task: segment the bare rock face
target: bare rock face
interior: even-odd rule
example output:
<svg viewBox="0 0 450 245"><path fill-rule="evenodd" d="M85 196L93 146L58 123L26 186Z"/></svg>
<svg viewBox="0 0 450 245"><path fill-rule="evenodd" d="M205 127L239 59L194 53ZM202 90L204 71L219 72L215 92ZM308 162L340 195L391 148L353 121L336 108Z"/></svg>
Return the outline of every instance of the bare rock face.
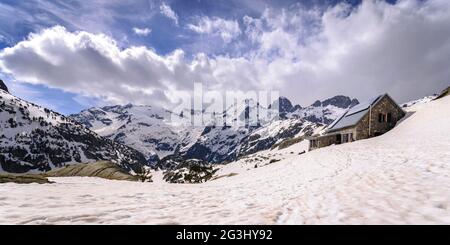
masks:
<svg viewBox="0 0 450 245"><path fill-rule="evenodd" d="M32 183L45 184L54 183L50 181L44 176L36 174L24 174L20 175L14 174L0 174L0 184L5 183L29 184Z"/></svg>
<svg viewBox="0 0 450 245"><path fill-rule="evenodd" d="M166 182L182 184L183 183L202 183L212 179L215 175L218 169L213 167L214 166L205 161L197 159L185 159L179 156L169 156L164 158L159 162L157 167L164 170L164 174L163 178Z"/></svg>
<svg viewBox="0 0 450 245"><path fill-rule="evenodd" d="M116 164L108 161L99 161L92 163L83 163L71 165L67 165L61 168L57 168L43 174L44 176L51 177L70 177L74 176L87 177L96 177L113 180L139 181L139 176L130 174ZM151 181L151 177L149 175L148 181Z"/></svg>
<svg viewBox="0 0 450 245"><path fill-rule="evenodd" d="M141 153L134 149L99 135L80 124L61 114L11 95L4 90L0 90L0 170L11 173L26 173L30 171L37 171L44 172L55 168L82 162L89 163L101 160L113 162L125 171L131 173L140 173L146 161Z"/></svg>
<svg viewBox="0 0 450 245"><path fill-rule="evenodd" d="M321 102L322 106L333 105L340 108L346 108L359 104L359 101L356 99L351 99L350 97L341 95L339 95L328 99Z"/></svg>
<svg viewBox="0 0 450 245"><path fill-rule="evenodd" d="M309 121L312 122L324 124L329 124L333 122L337 117L343 113L349 108L360 103L357 99L342 95L338 95L333 97L326 99L322 101L318 100L309 106L295 110L291 114Z"/></svg>
<svg viewBox="0 0 450 245"><path fill-rule="evenodd" d="M352 99L350 97L341 95L338 95L322 101L318 100L314 102L311 106L316 107L325 107L329 105L335 106L336 107L345 109L360 103L359 102L356 98Z"/></svg>
<svg viewBox="0 0 450 245"><path fill-rule="evenodd" d="M0 80L0 90L5 90L3 91L9 92L7 87L1 79Z"/></svg>

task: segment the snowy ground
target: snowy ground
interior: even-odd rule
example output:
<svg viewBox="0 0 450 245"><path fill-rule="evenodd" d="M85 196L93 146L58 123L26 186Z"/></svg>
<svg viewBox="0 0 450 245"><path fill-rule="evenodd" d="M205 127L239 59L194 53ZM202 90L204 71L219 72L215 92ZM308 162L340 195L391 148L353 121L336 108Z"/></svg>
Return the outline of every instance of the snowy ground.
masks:
<svg viewBox="0 0 450 245"><path fill-rule="evenodd" d="M137 224L347 224L450 224L450 111L450 96L439 100L413 106L409 110L414 111L393 130L382 136L352 143L324 148L298 155L306 145L302 143L280 151L266 151L225 166L219 171L220 175L235 173L232 177L223 177L207 183L194 185L184 184L168 184L161 181L160 173L155 174L155 183L140 183L120 181L111 181L93 178L54 178L57 184L32 185L0 184L0 224L76 224L80 223ZM270 164L271 159L281 160Z"/></svg>

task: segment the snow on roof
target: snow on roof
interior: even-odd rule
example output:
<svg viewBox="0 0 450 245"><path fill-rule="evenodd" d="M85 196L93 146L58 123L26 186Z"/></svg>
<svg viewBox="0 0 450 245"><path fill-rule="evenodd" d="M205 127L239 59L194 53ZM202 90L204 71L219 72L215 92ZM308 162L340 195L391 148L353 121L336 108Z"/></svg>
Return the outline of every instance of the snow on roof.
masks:
<svg viewBox="0 0 450 245"><path fill-rule="evenodd" d="M333 122L328 128L328 132L333 131L347 127L352 126L359 122L359 121L367 112L371 105L372 106L383 97L383 95L379 95L379 96L373 98L366 101L366 102L358 104L350 108Z"/></svg>
<svg viewBox="0 0 450 245"><path fill-rule="evenodd" d="M379 96L372 98L368 100L363 103L358 104L353 107L349 109L348 113L345 115L349 115L348 116L359 112L365 110L367 110L371 105L376 104L374 103L378 101L378 99L382 97L382 95L379 95Z"/></svg>

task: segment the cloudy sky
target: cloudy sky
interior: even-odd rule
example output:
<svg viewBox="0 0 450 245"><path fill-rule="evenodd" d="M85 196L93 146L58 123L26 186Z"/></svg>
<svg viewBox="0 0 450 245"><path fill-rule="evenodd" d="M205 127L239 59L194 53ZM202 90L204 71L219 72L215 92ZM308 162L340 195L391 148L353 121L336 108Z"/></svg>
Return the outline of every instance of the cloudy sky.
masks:
<svg viewBox="0 0 450 245"><path fill-rule="evenodd" d="M201 82L209 89L221 90L276 90L293 101L304 106L333 95L344 94L363 100L386 91L400 103L439 91L450 84L450 0L354 1L326 1L210 0L107 0L81 1L32 0L26 1L0 0L0 77L16 95L67 114L89 107L108 104L171 104L171 91L191 89L194 82Z"/></svg>

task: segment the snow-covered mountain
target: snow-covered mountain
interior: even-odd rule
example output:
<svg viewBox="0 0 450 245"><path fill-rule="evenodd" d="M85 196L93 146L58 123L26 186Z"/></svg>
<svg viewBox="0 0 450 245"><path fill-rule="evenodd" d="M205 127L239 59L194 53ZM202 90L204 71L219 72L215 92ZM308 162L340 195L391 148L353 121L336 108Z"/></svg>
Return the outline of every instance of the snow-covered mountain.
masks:
<svg viewBox="0 0 450 245"><path fill-rule="evenodd" d="M128 104L128 105L107 106L99 108L92 108L85 110L78 114L72 115L70 117L86 126L98 134L109 138L117 142L130 146L144 154L148 162L152 163L156 163L159 159L177 152L182 148L187 146L201 135L202 129L195 127L189 127L189 122L183 117L176 115L169 111L158 107L137 105ZM172 116L179 118L176 121L172 120Z"/></svg>
<svg viewBox="0 0 450 245"><path fill-rule="evenodd" d="M279 112L279 116L284 119L286 119L288 114L293 112L301 110L303 108L299 105L292 105L291 101L285 97L280 97L279 99L274 101L269 107L270 108L278 108Z"/></svg>
<svg viewBox="0 0 450 245"><path fill-rule="evenodd" d="M277 120L267 124L263 127L259 128L248 135L241 143L238 156L244 156L264 150L269 149L274 145L279 143L285 139L302 137L303 136L311 136L319 130L323 128L322 124L313 122L300 118L290 118L282 120Z"/></svg>
<svg viewBox="0 0 450 245"><path fill-rule="evenodd" d="M178 155L186 159L199 159L213 163L219 163L232 161L242 156L266 149L287 138L309 135L315 130L323 125L331 122L348 107L358 103L358 101L345 96L336 96L329 99L317 102L310 106L303 108L299 105L293 105L286 97L281 97L266 108L255 102L247 99L245 103L232 105L222 112L203 113L204 126L192 126L190 118L185 115L199 113L188 108L177 114L161 108L140 105L110 106L98 108L90 108L70 117L88 127L92 130L101 135L134 148L143 153L149 163L154 164L164 157L172 155ZM258 116L272 112L274 108L279 108L277 117L262 118ZM237 121L245 122L242 124L233 124ZM175 116L177 120L173 120Z"/></svg>
<svg viewBox="0 0 450 245"><path fill-rule="evenodd" d="M99 160L110 160L130 172L139 172L146 161L144 156L139 152L129 147L107 138L100 136L83 125L63 115L19 98L8 93L6 86L1 82L0 99L0 171L19 173L31 171L47 171L55 167L60 167L69 164L83 162L91 162Z"/></svg>
<svg viewBox="0 0 450 245"><path fill-rule="evenodd" d="M318 123L329 124L335 120L338 116L345 112L345 110L359 103L358 99L351 99L350 97L339 95L331 98L320 101L318 100L308 107L296 109L290 112L289 117L298 117L303 118L309 121Z"/></svg>

